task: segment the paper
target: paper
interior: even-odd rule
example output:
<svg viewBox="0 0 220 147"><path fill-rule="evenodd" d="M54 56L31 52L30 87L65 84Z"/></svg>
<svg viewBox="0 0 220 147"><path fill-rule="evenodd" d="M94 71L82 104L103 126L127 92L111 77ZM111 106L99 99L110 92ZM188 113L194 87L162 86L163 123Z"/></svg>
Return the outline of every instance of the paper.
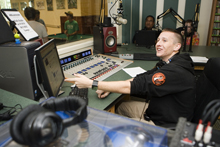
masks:
<svg viewBox="0 0 220 147"><path fill-rule="evenodd" d="M208 59L208 58L200 56L190 56L194 63L207 63Z"/></svg>
<svg viewBox="0 0 220 147"><path fill-rule="evenodd" d="M139 74L146 72L146 70L145 70L140 67L135 67L131 68L124 68L123 70L132 77L134 77Z"/></svg>

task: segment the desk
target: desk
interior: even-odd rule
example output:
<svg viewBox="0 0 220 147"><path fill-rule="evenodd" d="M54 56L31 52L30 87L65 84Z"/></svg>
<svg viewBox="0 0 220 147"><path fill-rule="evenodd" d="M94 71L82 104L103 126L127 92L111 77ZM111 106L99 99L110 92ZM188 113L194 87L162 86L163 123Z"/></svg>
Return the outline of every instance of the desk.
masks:
<svg viewBox="0 0 220 147"><path fill-rule="evenodd" d="M62 33L57 33L59 34L54 34L48 35L48 38L51 39L55 39L55 41L57 45L67 43L68 41L67 40L67 36L66 35ZM73 41L77 41L83 39L85 39L93 37L94 36L90 35L77 34L77 39L70 41L72 42Z"/></svg>
<svg viewBox="0 0 220 147"><path fill-rule="evenodd" d="M85 121L67 128L63 133L62 137L55 142L56 143L60 141L60 143L68 143L64 146L74 146L78 144L82 144L83 140L83 144L90 147L103 146L109 141L106 137L110 137L113 141L108 143L113 144L116 146L123 146L118 144L123 144L126 140L125 136L129 135L128 132L132 133L131 135L135 133L139 134L139 131L144 133L148 133L152 136L154 140L150 142L151 146L155 143L155 147L163 146L166 147L169 141L171 136L168 136L170 131L160 127L150 125L127 118L106 112L95 109L88 107L88 115ZM0 92L3 93L1 97L5 105L16 105L14 104L19 103L24 107L30 104L37 104L37 102L25 98L9 92L0 89ZM5 141L7 139L9 142L11 139L9 132L9 128L10 122L9 122L2 125L6 127L0 127L0 131L3 131L4 133L0 135L0 146L3 137ZM12 141L8 146L21 146ZM82 131L86 131L87 133L83 135ZM126 133L122 130L125 126ZM137 129L132 129L131 127L135 127ZM88 137L87 139L83 139L83 137ZM118 135L114 136L117 131ZM118 141L117 137L121 137ZM120 132L120 127L121 129L123 133ZM134 132L130 132L129 130L130 129ZM55 143L54 146L58 146ZM170 133L174 133L173 131ZM148 144L147 140L145 140Z"/></svg>
<svg viewBox="0 0 220 147"><path fill-rule="evenodd" d="M89 101L88 106L101 110L105 110L109 111L114 112L114 105L122 98L122 94L115 93L111 93L108 97L103 99L99 99L95 91L91 89L89 89L88 98L89 96ZM209 58L212 57L219 57L220 55L220 49L219 47L215 47L209 46L210 47L202 46L193 46L192 49L193 52L188 54L195 56L195 55L200 56L205 56ZM120 47L117 49L119 53L129 53L131 54L135 52L138 53L154 53L156 52L154 48L150 49L143 47L137 47L133 44L129 44L131 45L124 45ZM136 60L131 64L126 67L135 67L139 66L144 69L147 70L152 69L155 65L157 61L148 61L140 60ZM126 73L122 70L120 70L120 71L112 75L106 79L104 80L107 81L117 81L130 79L131 77ZM62 90L66 92L60 97L67 96L71 90L70 87L71 83L64 82L62 89ZM7 96L11 98L11 95Z"/></svg>

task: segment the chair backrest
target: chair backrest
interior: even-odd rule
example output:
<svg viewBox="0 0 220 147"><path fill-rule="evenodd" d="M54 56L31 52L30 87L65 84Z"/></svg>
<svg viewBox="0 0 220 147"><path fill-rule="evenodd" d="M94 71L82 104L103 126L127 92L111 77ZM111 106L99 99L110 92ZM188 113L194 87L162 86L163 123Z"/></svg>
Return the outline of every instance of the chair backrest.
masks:
<svg viewBox="0 0 220 147"><path fill-rule="evenodd" d="M202 75L201 76L198 80L196 86L196 105L195 109L194 116L191 122L195 123L199 123L198 122L202 115L204 109L209 102L215 99L220 99L220 58L210 58L206 64Z"/></svg>

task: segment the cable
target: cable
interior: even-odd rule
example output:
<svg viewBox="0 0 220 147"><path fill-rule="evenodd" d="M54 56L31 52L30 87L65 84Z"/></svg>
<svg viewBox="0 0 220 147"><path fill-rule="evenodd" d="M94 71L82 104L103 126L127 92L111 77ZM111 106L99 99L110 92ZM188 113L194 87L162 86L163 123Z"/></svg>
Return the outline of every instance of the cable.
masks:
<svg viewBox="0 0 220 147"><path fill-rule="evenodd" d="M10 109L1 114L0 115L0 121L8 120L12 118L14 116L16 116L12 114L16 114L14 113L18 112L19 109L22 110L22 106L20 104L16 104L14 107L6 106L3 105L3 108L10 108ZM16 107L20 106L19 107L19 108Z"/></svg>
<svg viewBox="0 0 220 147"><path fill-rule="evenodd" d="M203 124L207 122L208 118L209 120L211 116L213 116L216 110L216 107L217 109L220 105L220 103L216 103L212 108L210 108L204 116L203 118L202 116Z"/></svg>
<svg viewBox="0 0 220 147"><path fill-rule="evenodd" d="M118 0L115 1L115 2L109 10L109 14L111 18L115 21L115 18L113 18L110 11L111 11L111 10L118 1ZM116 24L117 24L117 23L116 22Z"/></svg>
<svg viewBox="0 0 220 147"><path fill-rule="evenodd" d="M212 127L220 114L220 107L216 110L218 111L215 111L214 115L211 116L211 125Z"/></svg>
<svg viewBox="0 0 220 147"><path fill-rule="evenodd" d="M220 104L220 100L219 99L215 99L217 100L214 100L208 103L208 104L203 111L202 116L203 117L201 117L204 123L205 123L208 118L209 118L210 114L214 115L214 113L216 110L216 109Z"/></svg>

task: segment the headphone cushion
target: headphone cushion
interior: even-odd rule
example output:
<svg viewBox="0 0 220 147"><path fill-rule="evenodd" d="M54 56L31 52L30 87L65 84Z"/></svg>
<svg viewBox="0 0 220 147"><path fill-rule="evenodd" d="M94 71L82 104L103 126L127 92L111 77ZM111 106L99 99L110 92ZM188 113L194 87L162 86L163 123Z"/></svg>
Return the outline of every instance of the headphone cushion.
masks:
<svg viewBox="0 0 220 147"><path fill-rule="evenodd" d="M23 139L26 143L28 145L33 145L33 141L34 143L33 138L34 140L37 138L32 137L37 134L34 134L33 132L33 135L31 130L34 128L32 128L33 123L37 116L39 116L39 113L45 111L43 110L47 111L44 108L40 107L40 108L35 110L28 114L22 124L22 128L21 132L23 137Z"/></svg>
<svg viewBox="0 0 220 147"><path fill-rule="evenodd" d="M22 133L22 126L24 121L27 116L28 115L33 111L37 110L36 109L42 108L41 106L37 105L30 105L28 106L17 114L13 119L10 125L10 133L12 138L17 142L21 144L25 144L25 142L23 136L21 135Z"/></svg>

